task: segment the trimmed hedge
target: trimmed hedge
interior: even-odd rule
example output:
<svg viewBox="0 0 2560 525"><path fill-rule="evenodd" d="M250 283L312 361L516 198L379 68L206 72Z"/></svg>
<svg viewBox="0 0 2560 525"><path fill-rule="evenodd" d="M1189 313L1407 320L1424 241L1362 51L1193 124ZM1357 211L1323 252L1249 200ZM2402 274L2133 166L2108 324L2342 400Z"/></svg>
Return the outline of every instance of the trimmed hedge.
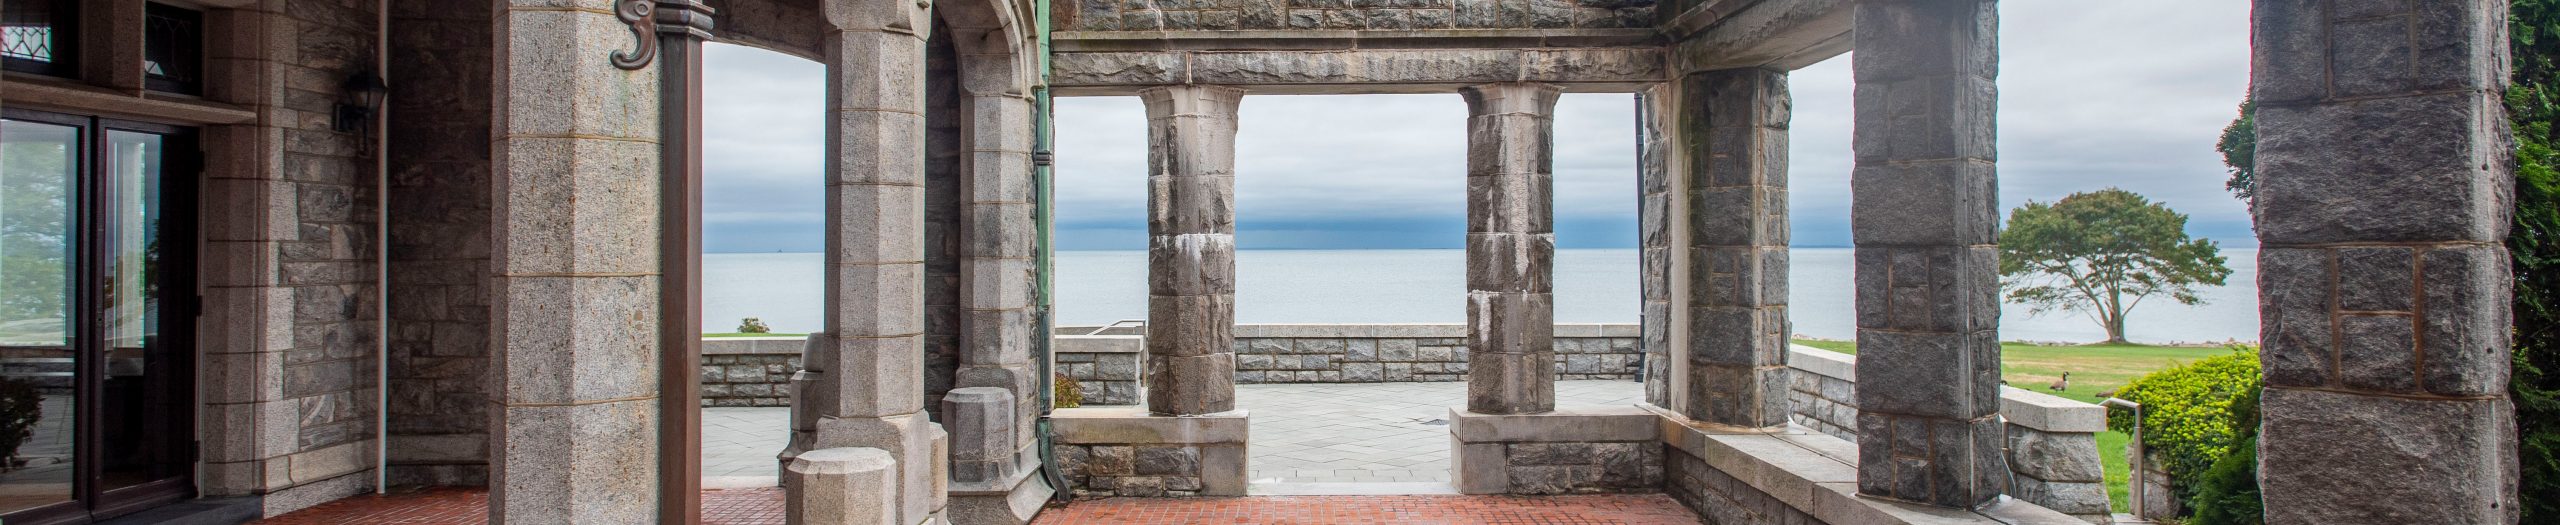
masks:
<svg viewBox="0 0 2560 525"><path fill-rule="evenodd" d="M2246 432L2236 427L2232 412L2236 401L2253 397L2260 383L2260 362L2255 346L2232 345L2232 353L2155 371L2119 388L2115 396L2142 404L2142 439L2148 453L2156 454L2174 482L2173 490L2178 501L2195 501L2196 490L2203 486L2204 475L2239 443L2243 435L2254 432L2254 424ZM2114 431L2132 433L2133 413L2128 410L2110 410L2108 425Z"/></svg>

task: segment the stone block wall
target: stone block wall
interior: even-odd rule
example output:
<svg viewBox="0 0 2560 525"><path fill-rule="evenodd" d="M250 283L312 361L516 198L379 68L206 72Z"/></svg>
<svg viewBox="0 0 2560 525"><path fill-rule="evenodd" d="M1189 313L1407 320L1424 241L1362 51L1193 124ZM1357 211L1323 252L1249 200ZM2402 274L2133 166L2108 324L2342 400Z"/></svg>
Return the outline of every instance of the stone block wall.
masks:
<svg viewBox="0 0 2560 525"><path fill-rule="evenodd" d="M488 472L488 402L483 394L489 365L490 179L493 57L491 6L395 2L390 84L402 86L433 85L438 89L403 89L388 100L393 148L390 154L392 284L389 382L391 405L389 457L392 484L485 486Z"/></svg>
<svg viewBox="0 0 2560 525"><path fill-rule="evenodd" d="M1079 497L1118 496L1143 497L1188 496L1243 496L1246 483L1247 417L1240 411L1204 416L1168 417L1147 415L1146 407L1088 407L1056 410L1053 414L1053 451L1062 477Z"/></svg>
<svg viewBox="0 0 2560 525"><path fill-rule="evenodd" d="M1053 340L1054 365L1052 372L1076 379L1084 406L1135 405L1141 402L1140 383L1144 348L1141 337L1136 335L1060 335Z"/></svg>
<svg viewBox="0 0 2560 525"><path fill-rule="evenodd" d="M1466 381L1469 368L1466 327L1458 324L1391 324L1387 325L1240 325L1236 327L1237 383L1332 383ZM1637 325L1561 324L1556 327L1554 342L1557 379L1633 380L1636 376L1639 359Z"/></svg>
<svg viewBox="0 0 2560 525"><path fill-rule="evenodd" d="M1658 492L1664 480L1664 449L1656 415L1632 406L1609 407L1559 407L1552 412L1533 414L1483 414L1453 408L1450 416L1455 486L1464 494L1550 495L1554 494Z"/></svg>
<svg viewBox="0 0 2560 525"><path fill-rule="evenodd" d="M1855 443L1857 439L1856 422L1858 412L1854 395L1855 379L1853 358L1839 353L1823 351L1791 351L1789 357L1791 373L1789 398L1790 422Z"/></svg>
<svg viewBox="0 0 2560 525"><path fill-rule="evenodd" d="M1051 3L1052 20L1064 31L1308 30L1554 29L1573 28L1650 28L1655 23L1654 0L1075 0Z"/></svg>
<svg viewBox="0 0 2560 525"><path fill-rule="evenodd" d="M1684 453L1670 455L1667 478L1669 495L1691 509L1697 510L1706 523L1721 525L1800 525L1825 523L1723 471L1712 468L1702 459Z"/></svg>
<svg viewBox="0 0 2560 525"><path fill-rule="evenodd" d="M965 151L960 120L962 98L958 84L958 57L950 28L936 18L925 45L926 143L924 201L924 281L925 409L939 418L942 395L954 388L960 364L964 311L962 307L962 161Z"/></svg>

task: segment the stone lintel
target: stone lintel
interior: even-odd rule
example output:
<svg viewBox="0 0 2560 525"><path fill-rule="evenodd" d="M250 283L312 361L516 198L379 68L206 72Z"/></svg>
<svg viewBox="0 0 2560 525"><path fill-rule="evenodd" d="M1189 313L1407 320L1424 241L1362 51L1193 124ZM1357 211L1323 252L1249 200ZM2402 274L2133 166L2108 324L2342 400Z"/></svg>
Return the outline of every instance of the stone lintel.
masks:
<svg viewBox="0 0 2560 525"><path fill-rule="evenodd" d="M1629 47L1659 46L1662 42L1656 31L1648 28L1568 28L1558 29L1328 30L1187 30L1165 31L1060 31L1052 33L1053 48L1060 53L1180 50L1208 50L1311 51L1367 49L1447 49Z"/></svg>
<svg viewBox="0 0 2560 525"><path fill-rule="evenodd" d="M2023 501L2005 498L1972 510L1938 507L1860 496L1857 489L1856 444L1794 425L1779 430L1739 429L1691 420L1667 409L1644 408L1657 417L1662 439L1675 451L1700 459L1710 468L1726 473L1744 484L1818 520L1834 525L1976 523L2055 525L2086 525L2086 521Z"/></svg>
<svg viewBox="0 0 2560 525"><path fill-rule="evenodd" d="M1805 67L1850 51L1854 44L1852 36L1852 17L1855 2L1848 0L1762 0L1718 18L1698 32L1679 35L1679 41L1671 47L1672 66L1678 74L1741 68L1766 68L1789 70ZM1736 0L1727 0L1714 7L1731 11Z"/></svg>
<svg viewBox="0 0 2560 525"><path fill-rule="evenodd" d="M1052 85L1059 96L1126 96L1154 86L1194 84L1242 87L1258 94L1334 94L1447 93L1469 86L1491 83L1530 82L1554 84L1570 92L1631 92L1667 79L1662 47L1612 47L1608 48L1422 49L1364 49L1321 51L1214 51L1168 50L1116 52L1062 52L1054 54Z"/></svg>
<svg viewBox="0 0 2560 525"><path fill-rule="evenodd" d="M1152 416L1144 406L1105 406L1055 409L1051 417L1053 441L1064 444L1244 444L1248 435L1248 411L1240 409L1221 413L1191 416Z"/></svg>
<svg viewBox="0 0 2560 525"><path fill-rule="evenodd" d="M1632 405L1622 406L1603 406L1559 407L1553 411L1535 414L1486 414L1467 411L1462 407L1450 407L1450 431L1453 438L1463 443L1625 442L1654 439L1657 432L1655 415L1646 410Z"/></svg>
<svg viewBox="0 0 2560 525"><path fill-rule="evenodd" d="M2107 410L2099 406L2047 394L2006 386L2002 386L2000 414L2010 424L2046 432L2065 433L2092 433L2105 431Z"/></svg>

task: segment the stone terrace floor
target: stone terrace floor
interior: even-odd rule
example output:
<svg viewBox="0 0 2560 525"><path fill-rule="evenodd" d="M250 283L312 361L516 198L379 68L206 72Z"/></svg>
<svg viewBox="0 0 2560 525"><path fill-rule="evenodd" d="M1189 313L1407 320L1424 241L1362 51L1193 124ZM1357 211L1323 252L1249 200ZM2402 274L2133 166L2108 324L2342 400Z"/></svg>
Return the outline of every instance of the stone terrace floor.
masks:
<svg viewBox="0 0 2560 525"><path fill-rule="evenodd" d="M1250 410L1249 479L1255 483L1446 483L1450 480L1448 428L1445 423L1449 407L1463 405L1466 387L1464 382L1431 382L1427 383L1255 384L1237 385L1238 407ZM779 472L775 456L787 443L788 408L710 408L704 410L704 472L707 488L743 488L772 486ZM1626 405L1641 401L1642 385L1631 381L1558 381L1558 405Z"/></svg>
<svg viewBox="0 0 2560 525"><path fill-rule="evenodd" d="M1368 524L1697 524L1701 520L1669 497L1659 494L1524 497L1496 496L1290 496L1227 498L1104 498L1048 507L1034 522L1038 524L1073 525L1096 524L1248 524L1271 525ZM254 523L265 525L381 524L398 525L469 525L486 523L487 492L477 489L446 488L349 498ZM775 488L704 491L704 523L711 525L784 524L782 492Z"/></svg>

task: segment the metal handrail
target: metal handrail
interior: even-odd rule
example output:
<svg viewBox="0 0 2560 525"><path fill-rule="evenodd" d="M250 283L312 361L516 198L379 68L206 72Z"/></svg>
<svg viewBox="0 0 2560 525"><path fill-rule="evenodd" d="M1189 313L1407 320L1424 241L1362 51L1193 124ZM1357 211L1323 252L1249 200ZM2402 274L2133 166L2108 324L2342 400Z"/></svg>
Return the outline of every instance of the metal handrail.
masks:
<svg viewBox="0 0 2560 525"><path fill-rule="evenodd" d="M2111 397L2101 401L2101 406L2130 408L2134 413L2132 438L2133 450L2128 460L2129 480L2130 484L2129 491L2130 496L2129 509L2136 518L2144 518L2143 511L2148 475L2143 467L2146 458L2142 433L2142 407L2140 403L2118 398Z"/></svg>
<svg viewBox="0 0 2560 525"><path fill-rule="evenodd" d="M1099 327L1083 335L1090 336L1103 335L1103 332L1116 328L1124 326L1131 326L1142 327L1147 324L1147 320L1143 319L1122 319Z"/></svg>

